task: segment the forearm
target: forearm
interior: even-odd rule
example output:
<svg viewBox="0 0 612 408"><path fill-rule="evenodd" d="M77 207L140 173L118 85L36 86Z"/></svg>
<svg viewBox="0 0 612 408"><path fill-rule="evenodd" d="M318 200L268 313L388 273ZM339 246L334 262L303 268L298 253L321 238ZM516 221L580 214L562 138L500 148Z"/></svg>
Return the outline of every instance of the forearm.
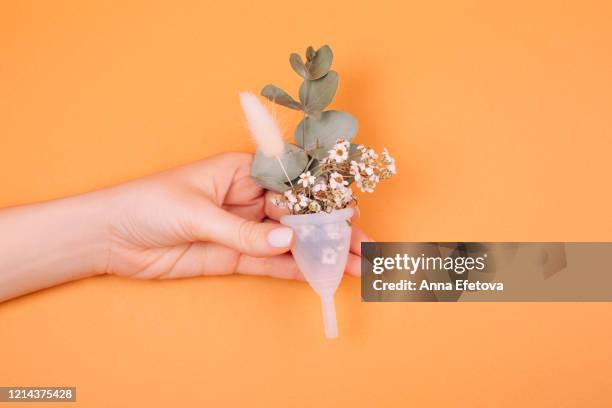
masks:
<svg viewBox="0 0 612 408"><path fill-rule="evenodd" d="M0 210L0 302L11 298L66 282L99 274L104 272L108 256L108 246L106 242L107 209L103 191L43 203L4 209Z"/></svg>

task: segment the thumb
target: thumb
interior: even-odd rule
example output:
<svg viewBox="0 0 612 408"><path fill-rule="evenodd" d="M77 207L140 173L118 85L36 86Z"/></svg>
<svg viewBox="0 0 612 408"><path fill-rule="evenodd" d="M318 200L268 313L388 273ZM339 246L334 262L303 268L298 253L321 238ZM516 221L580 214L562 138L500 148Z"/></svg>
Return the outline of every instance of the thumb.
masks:
<svg viewBox="0 0 612 408"><path fill-rule="evenodd" d="M294 234L291 228L275 223L265 223L248 220L210 204L196 226L198 240L213 241L232 248L244 254L257 257L270 256L280 254L289 250L294 240Z"/></svg>

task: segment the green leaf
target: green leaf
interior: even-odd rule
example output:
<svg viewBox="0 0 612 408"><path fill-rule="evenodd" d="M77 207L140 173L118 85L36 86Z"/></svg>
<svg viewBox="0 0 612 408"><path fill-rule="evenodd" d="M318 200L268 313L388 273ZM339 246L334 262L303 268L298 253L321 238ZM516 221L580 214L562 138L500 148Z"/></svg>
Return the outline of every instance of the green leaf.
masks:
<svg viewBox="0 0 612 408"><path fill-rule="evenodd" d="M361 153L357 148L358 144L351 143L350 145L349 152L349 161L353 161L351 160L357 161L357 162L361 160Z"/></svg>
<svg viewBox="0 0 612 408"><path fill-rule="evenodd" d="M309 46L306 50L306 57L308 62L312 61L316 55L316 52L312 46Z"/></svg>
<svg viewBox="0 0 612 408"><path fill-rule="evenodd" d="M315 158L320 159L327 156L328 152L336 142L340 138L350 141L354 138L358 128L357 120L348 113L333 110L322 112L320 120L318 120L308 117L301 121L298 125L295 131L295 139L298 145L305 149Z"/></svg>
<svg viewBox="0 0 612 408"><path fill-rule="evenodd" d="M322 112L320 111L315 111L317 112L313 112L309 113L308 117L312 118L317 121L320 120L321 116L322 116Z"/></svg>
<svg viewBox="0 0 612 408"><path fill-rule="evenodd" d="M296 53L292 53L289 60L291 66L295 72L299 75L304 78L308 78L304 64L300 55Z"/></svg>
<svg viewBox="0 0 612 408"><path fill-rule="evenodd" d="M322 78L328 73L331 67L333 59L333 53L331 49L328 45L324 45L320 49L316 51L310 46L306 51L306 63L304 63L300 55L296 53L291 53L289 61L294 71L304 79L315 80Z"/></svg>
<svg viewBox="0 0 612 408"><path fill-rule="evenodd" d="M305 69L309 79L314 80L321 78L326 75L329 71L331 67L333 59L333 53L331 49L327 44L318 49L312 59L308 60L305 65Z"/></svg>
<svg viewBox="0 0 612 408"><path fill-rule="evenodd" d="M288 184L287 178L277 159L265 156L261 151L257 150L251 169L251 175L260 186L278 192L283 192L290 188ZM283 165L290 179L294 180L304 171L308 163L308 156L303 149L293 144L286 143L284 152L279 158Z"/></svg>
<svg viewBox="0 0 612 408"><path fill-rule="evenodd" d="M300 100L307 114L314 114L321 111L330 104L334 97L338 86L338 74L334 71L330 71L328 74L321 78L316 80L304 80L300 88L299 93Z"/></svg>
<svg viewBox="0 0 612 408"><path fill-rule="evenodd" d="M348 161L354 161L359 162L361 158L361 153L357 148L358 144L351 143L350 145L349 152L349 156ZM354 176L350 176L344 180L348 181L348 185L351 185L354 181Z"/></svg>
<svg viewBox="0 0 612 408"><path fill-rule="evenodd" d="M289 94L280 88L272 84L268 84L261 90L261 95L265 97L271 101L277 104L287 107L291 109L300 110L302 109L302 105L298 102L293 99Z"/></svg>
<svg viewBox="0 0 612 408"><path fill-rule="evenodd" d="M277 179L269 177L265 177L253 177L256 183L261 187L265 189L277 192L282 193L291 188L289 184L280 182Z"/></svg>

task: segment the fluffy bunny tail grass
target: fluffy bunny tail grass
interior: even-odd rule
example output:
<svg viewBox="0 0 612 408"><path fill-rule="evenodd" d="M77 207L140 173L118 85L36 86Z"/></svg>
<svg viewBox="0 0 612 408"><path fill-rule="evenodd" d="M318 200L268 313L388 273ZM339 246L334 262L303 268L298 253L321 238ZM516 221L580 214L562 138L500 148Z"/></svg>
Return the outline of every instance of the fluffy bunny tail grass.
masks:
<svg viewBox="0 0 612 408"><path fill-rule="evenodd" d="M278 124L269 111L261 102L256 95L250 92L240 92L240 100L242 108L246 117L248 127L254 140L259 150L268 157L279 157L284 152L284 141Z"/></svg>

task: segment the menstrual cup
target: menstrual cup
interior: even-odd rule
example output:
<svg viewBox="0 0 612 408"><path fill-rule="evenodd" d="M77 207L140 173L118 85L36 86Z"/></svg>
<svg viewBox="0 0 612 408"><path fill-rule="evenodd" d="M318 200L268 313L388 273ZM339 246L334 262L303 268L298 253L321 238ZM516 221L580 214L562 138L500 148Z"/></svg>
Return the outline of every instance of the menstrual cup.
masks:
<svg viewBox="0 0 612 408"><path fill-rule="evenodd" d="M281 223L291 227L295 231L296 241L291 251L298 266L309 284L321 298L325 334L327 338L336 338L338 334L335 309L334 295L343 275L347 262L351 236L351 228L347 221L351 218L353 211L352 207L327 213L323 213L299 215L288 215L281 217Z"/></svg>

